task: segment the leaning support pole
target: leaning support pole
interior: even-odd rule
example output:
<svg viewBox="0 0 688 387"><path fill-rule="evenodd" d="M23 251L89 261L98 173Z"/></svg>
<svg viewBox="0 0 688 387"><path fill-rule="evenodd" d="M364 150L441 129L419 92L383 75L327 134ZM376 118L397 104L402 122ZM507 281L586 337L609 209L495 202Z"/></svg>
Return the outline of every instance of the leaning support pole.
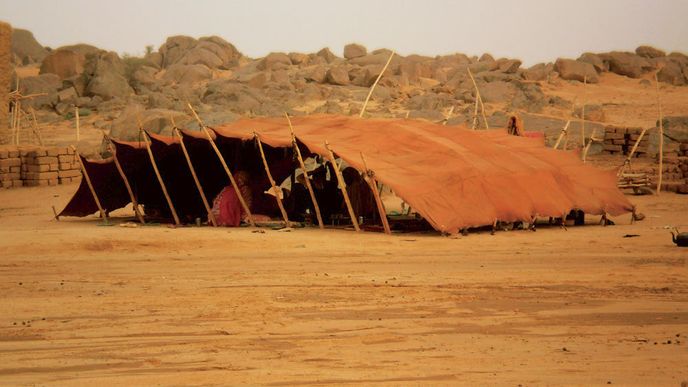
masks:
<svg viewBox="0 0 688 387"><path fill-rule="evenodd" d="M359 114L359 117L363 117L365 110L370 99L376 86L386 70L390 63L395 53L393 50L386 63L380 73L371 87L363 105L363 106Z"/></svg>
<svg viewBox="0 0 688 387"><path fill-rule="evenodd" d="M569 119L566 124L563 129L562 129L558 138L554 146L553 145L553 149L557 149L561 142L564 136L567 135L568 128L570 124L571 121Z"/></svg>
<svg viewBox="0 0 688 387"><path fill-rule="evenodd" d="M185 145L183 138L180 133L179 129L175 127L174 132L179 139L181 148L187 163L200 196L207 212L208 218L213 226L218 227L216 219L212 211L203 189L198 178Z"/></svg>
<svg viewBox="0 0 688 387"><path fill-rule="evenodd" d="M109 143L109 147L113 155L113 159L117 170L121 177L124 183L131 200L134 211L136 216L140 223L145 224L144 218L139 209L138 202L134 194L128 179L125 174L116 154L116 150L108 136L104 136Z"/></svg>
<svg viewBox="0 0 688 387"><path fill-rule="evenodd" d="M287 119L290 129L293 146L295 150L300 166L303 171L306 186L308 190L313 204L317 219L318 223L320 229L324 229L324 225L321 214L319 206L317 202L316 197L309 178L302 155L296 141L296 139L292 124L288 114L285 111L285 116Z"/></svg>
<svg viewBox="0 0 688 387"><path fill-rule="evenodd" d="M489 129L489 125L486 116L484 104L478 87L473 75L469 67L467 65L467 71L472 82L474 86L476 94L476 99L479 101L481 109L482 116L485 124L485 129Z"/></svg>
<svg viewBox="0 0 688 387"><path fill-rule="evenodd" d="M259 135L254 131L254 136L259 148L259 149L266 174L269 180L279 208L283 218L286 227L290 227L290 224L287 213L283 205L281 197L280 198L281 190L277 186L275 182L269 169L269 166L267 162Z"/></svg>
<svg viewBox="0 0 688 387"><path fill-rule="evenodd" d="M625 168L628 166L630 167L632 158L638 147L640 142L643 138L648 129L649 128L644 128L641 132L630 151L625 160L624 159L624 164L619 169L619 173L618 171L617 176L619 176L623 173Z"/></svg>
<svg viewBox="0 0 688 387"><path fill-rule="evenodd" d="M346 206L354 228L357 232L361 231L357 219L350 201L350 199L346 190L346 184L336 161L333 153L329 145L328 141L325 141L325 147L328 153L329 160L332 164L334 170L338 181L338 185L343 195Z"/></svg>
<svg viewBox="0 0 688 387"><path fill-rule="evenodd" d="M255 222L252 214L231 172L225 160L215 142L210 132L201 120L191 105L187 104L189 108L205 134L211 146L212 147L225 171L245 213L251 226L255 226Z"/></svg>
<svg viewBox="0 0 688 387"><path fill-rule="evenodd" d="M77 157L83 175L86 181L90 191L97 206L100 213L102 219L107 219L107 216L103 208L95 190L93 186L92 182L83 162L80 154L78 154L75 147L71 146L74 152L77 153Z"/></svg>
<svg viewBox="0 0 688 387"><path fill-rule="evenodd" d="M377 189L377 182L375 178L374 172L368 169L367 163L365 157L361 151L360 155L364 166L365 180L369 185L373 193L377 208L383 225L384 231L386 234L391 235L391 231L387 217L386 210L382 201L379 193Z"/></svg>
<svg viewBox="0 0 688 387"><path fill-rule="evenodd" d="M143 133L142 134L143 139L145 143L146 149L150 159L153 168L159 183L172 214L176 225L178 226L181 224L178 216L174 206L168 192L165 184L160 173L156 162L150 146L150 140L147 133L141 129Z"/></svg>
<svg viewBox="0 0 688 387"><path fill-rule="evenodd" d="M592 144L596 139L595 140L596 129L593 129L591 136L588 141L584 148L582 155L582 160L584 164L586 161L587 155L592 145Z"/></svg>
<svg viewBox="0 0 688 387"><path fill-rule="evenodd" d="M657 103L659 122L659 156L658 179L656 191L656 194L659 195L661 190L663 170L663 148L664 140L663 119L662 110L659 91L659 85L657 76L656 72L654 76L655 77L656 93Z"/></svg>

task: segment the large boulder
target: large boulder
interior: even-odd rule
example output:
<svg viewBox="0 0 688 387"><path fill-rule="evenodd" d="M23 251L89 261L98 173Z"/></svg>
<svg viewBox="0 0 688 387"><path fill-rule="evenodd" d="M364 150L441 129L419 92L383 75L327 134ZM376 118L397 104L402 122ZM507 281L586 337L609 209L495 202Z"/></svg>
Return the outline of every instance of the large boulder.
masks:
<svg viewBox="0 0 688 387"><path fill-rule="evenodd" d="M499 82L492 82L479 85L480 95L484 102L489 103L495 103L511 101L516 93L516 89L515 85L509 82L497 81Z"/></svg>
<svg viewBox="0 0 688 387"><path fill-rule="evenodd" d="M69 78L76 75L80 75L84 70L84 66L86 59L84 55L77 52L66 49L59 49L49 53L43 60L40 69L40 74L54 74L63 79Z"/></svg>
<svg viewBox="0 0 688 387"><path fill-rule="evenodd" d="M212 71L206 66L202 64L187 65L183 64L175 64L168 67L162 77L163 81L167 84L186 84L184 85L194 84L206 81L212 79Z"/></svg>
<svg viewBox="0 0 688 387"><path fill-rule="evenodd" d="M159 49L159 53L162 57L161 66L166 67L176 64L183 64L188 65L201 64L211 68L229 69L237 65L242 55L232 44L217 36L203 37L197 40L191 37L185 36L173 36L168 38L164 44Z"/></svg>
<svg viewBox="0 0 688 387"><path fill-rule="evenodd" d="M22 95L41 94L45 94L47 95L37 96L33 98L26 99L22 102L22 106L27 107L32 107L36 109L47 107L52 108L58 101L57 91L62 87L62 81L56 74L42 74L41 75L22 78L19 83L19 90Z"/></svg>
<svg viewBox="0 0 688 387"><path fill-rule="evenodd" d="M574 80L582 82L587 78L587 83L599 83L599 78L597 72L591 64L570 59L558 58L554 65L554 69L559 73L561 78L567 80Z"/></svg>
<svg viewBox="0 0 688 387"><path fill-rule="evenodd" d="M344 48L343 54L345 59L351 59L361 57L367 55L367 49L363 46L359 44L351 43L352 44L347 44Z"/></svg>
<svg viewBox="0 0 688 387"><path fill-rule="evenodd" d="M89 82L86 88L86 96L100 96L105 102L116 97L124 97L133 94L133 90L128 83L127 79L122 76L122 75L114 73L108 73L92 78Z"/></svg>
<svg viewBox="0 0 688 387"><path fill-rule="evenodd" d="M598 73L607 72L609 69L608 67L599 55L591 53L584 53L577 59L579 62L583 62L591 64Z"/></svg>
<svg viewBox="0 0 688 387"><path fill-rule="evenodd" d="M11 41L12 51L19 59L21 64L28 64L41 62L49 52L44 47L37 42L31 31L20 29L13 29Z"/></svg>
<svg viewBox="0 0 688 387"><path fill-rule="evenodd" d="M349 74L345 66L333 66L328 70L326 75L326 79L329 84L336 85L347 85L350 83Z"/></svg>
<svg viewBox="0 0 688 387"><path fill-rule="evenodd" d="M316 55L317 56L324 59L326 63L331 63L337 60L337 56L332 53L329 48L326 47L317 52Z"/></svg>
<svg viewBox="0 0 688 387"><path fill-rule="evenodd" d="M315 65L304 68L301 74L306 81L314 82L320 84L324 83L327 79L327 68L323 65Z"/></svg>
<svg viewBox="0 0 688 387"><path fill-rule="evenodd" d="M624 52L612 52L600 55L609 66L609 70L614 73L632 78L639 78L644 73L644 69L652 68L651 64L646 59L632 53Z"/></svg>
<svg viewBox="0 0 688 387"><path fill-rule="evenodd" d="M643 45L645 46L640 46L636 48L635 53L639 56L646 58L657 58L666 56L665 52L659 49L649 46Z"/></svg>
<svg viewBox="0 0 688 387"><path fill-rule="evenodd" d="M238 114L244 114L254 112L258 110L265 99L261 92L257 89L251 88L249 86L230 80L222 79L212 81L208 83L206 90L202 98L203 102L210 104L224 107Z"/></svg>
<svg viewBox="0 0 688 387"><path fill-rule="evenodd" d="M274 52L269 54L260 61L258 65L258 69L263 70L268 70L283 69L289 67L292 63L291 59L287 54L279 52Z"/></svg>
<svg viewBox="0 0 688 387"><path fill-rule="evenodd" d="M678 86L685 85L686 83L686 78L683 73L683 69L681 67L677 62L673 61L668 61L661 65L660 69L657 73L657 77L658 81L667 83Z"/></svg>
<svg viewBox="0 0 688 387"><path fill-rule="evenodd" d="M78 44L63 46L60 47L56 50L66 50L75 52L85 56L86 57L91 54L97 53L103 50L92 45L86 44L80 43L82 44Z"/></svg>
<svg viewBox="0 0 688 387"><path fill-rule="evenodd" d="M544 81L548 79L549 75L553 70L553 67L551 63L549 64L540 63L530 67L530 68L526 69L522 72L522 76L524 80L535 81Z"/></svg>
<svg viewBox="0 0 688 387"><path fill-rule="evenodd" d="M499 71L500 71L504 73L511 74L515 74L518 70L520 67L522 63L520 60L516 59L501 59L498 61Z"/></svg>
<svg viewBox="0 0 688 387"><path fill-rule="evenodd" d="M191 123L193 119L185 114L176 111L164 109L152 109L146 110L141 105L127 105L113 122L110 131L110 136L115 139L123 141L135 141L139 140L139 119L142 126L148 131L157 134L172 135L172 118L178 126L185 126Z"/></svg>

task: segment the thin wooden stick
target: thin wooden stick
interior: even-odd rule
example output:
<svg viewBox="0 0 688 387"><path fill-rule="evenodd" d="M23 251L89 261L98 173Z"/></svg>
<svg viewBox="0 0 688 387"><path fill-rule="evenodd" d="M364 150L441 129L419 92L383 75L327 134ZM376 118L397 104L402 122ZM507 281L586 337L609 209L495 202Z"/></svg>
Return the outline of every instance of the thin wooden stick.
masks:
<svg viewBox="0 0 688 387"><path fill-rule="evenodd" d="M378 192L377 187L377 182L374 175L374 172L368 169L367 163L364 155L361 151L360 154L364 167L365 179L371 189L373 193L374 197L384 230L385 234L391 235L391 231L387 217L386 210Z"/></svg>
<svg viewBox="0 0 688 387"><path fill-rule="evenodd" d="M185 145L179 129L175 127L173 130L177 137L179 138L182 151L187 162L189 169L191 173L200 196L205 207L208 215L208 217L214 227L218 227L216 219L212 211L203 189L198 178Z"/></svg>
<svg viewBox="0 0 688 387"><path fill-rule="evenodd" d="M42 137L36 116L33 107L30 107L30 112L32 117L33 125L33 130L35 134L36 135L40 146L44 146L43 142Z"/></svg>
<svg viewBox="0 0 688 387"><path fill-rule="evenodd" d="M447 126L447 123L451 117L455 108L455 106L452 106L448 113L445 116L445 120L443 121L443 125Z"/></svg>
<svg viewBox="0 0 688 387"><path fill-rule="evenodd" d="M586 158L590 148L594 140L593 140L595 136L596 132L596 128L594 128L590 138L587 144L584 148L582 156L582 160L584 164L586 162Z"/></svg>
<svg viewBox="0 0 688 387"><path fill-rule="evenodd" d="M276 185L271 173L267 162L259 135L254 131L254 136L259 148L262 160L266 174L269 180L274 194L285 223L286 227L290 227L290 223L285 209L282 202L280 195L282 191Z"/></svg>
<svg viewBox="0 0 688 387"><path fill-rule="evenodd" d="M357 219L350 201L350 199L346 190L346 184L338 165L336 162L333 152L330 147L328 142L326 139L325 143L325 147L328 152L328 157L331 162L337 178L339 187L343 195L345 203L353 225L356 232L361 231Z"/></svg>
<svg viewBox="0 0 688 387"><path fill-rule="evenodd" d="M21 108L21 100L18 100L15 104L16 111L15 112L15 125L14 129L15 141L15 145L19 145L19 130L21 123L21 114L20 116Z"/></svg>
<svg viewBox="0 0 688 387"><path fill-rule="evenodd" d="M583 102L581 108L582 110L580 123L581 125L581 142L583 149L586 145L585 140L585 108L586 102L585 95L587 83L587 76L588 75L584 76L584 91Z"/></svg>
<svg viewBox="0 0 688 387"><path fill-rule="evenodd" d="M663 148L664 140L663 119L658 80L657 73L654 74L656 89L656 95L658 112L659 120L659 158L658 179L656 193L658 195L660 194L662 181L663 171Z"/></svg>
<svg viewBox="0 0 688 387"><path fill-rule="evenodd" d="M150 144L150 140L147 133L141 129L142 131L142 135L150 161L166 200L174 219L176 225L179 226L181 223L178 216L174 206L168 192L165 184L160 173L154 156L152 152Z"/></svg>
<svg viewBox="0 0 688 387"><path fill-rule="evenodd" d="M478 116L479 102L477 97L476 95L475 102L474 111L473 115L472 130L474 130L476 129Z"/></svg>
<svg viewBox="0 0 688 387"><path fill-rule="evenodd" d="M116 153L116 149L111 140L108 136L105 136L106 140L109 141L109 146L111 151L113 155L113 159L116 167L124 183L131 200L132 204L135 214L138 219L140 223L145 224L144 218L139 209L138 202L134 194L128 179L119 161Z"/></svg>
<svg viewBox="0 0 688 387"><path fill-rule="evenodd" d="M571 121L569 119L566 124L563 129L562 129L558 138L554 146L553 145L553 149L557 149L563 138L566 134Z"/></svg>
<svg viewBox="0 0 688 387"><path fill-rule="evenodd" d="M488 124L485 111L485 107L478 87L473 75L469 67L467 65L467 71L474 86L476 93L476 97L480 104L482 115L485 125L485 129L489 129L489 124Z"/></svg>
<svg viewBox="0 0 688 387"><path fill-rule="evenodd" d="M285 116L288 122L291 134L293 146L295 148L297 157L301 168L303 172L305 180L305 184L309 192L314 208L319 226L319 228L324 229L324 222L323 222L319 206L307 172L303 158L297 143L294 131L289 115L285 111Z"/></svg>
<svg viewBox="0 0 688 387"><path fill-rule="evenodd" d="M193 114L195 118L204 132L210 144L217 156L227 175L244 211L247 215L247 217L251 226L255 226L255 222L252 214L231 172L224 158L212 137L211 133L204 124L191 105L187 103L187 105Z"/></svg>
<svg viewBox="0 0 688 387"><path fill-rule="evenodd" d="M106 219L107 216L103 208L95 190L93 186L92 182L80 156L76 150L76 149L73 145L72 148L76 155L83 175L86 181L90 191L97 206L101 216L101 218Z"/></svg>
<svg viewBox="0 0 688 387"><path fill-rule="evenodd" d="M648 129L649 128L644 128L641 132L638 138L635 142L634 145L624 161L623 165L620 168L618 174L617 172L617 176L620 176L623 172L626 166L631 166L631 164L632 158L638 147L640 142L643 138Z"/></svg>
<svg viewBox="0 0 688 387"><path fill-rule="evenodd" d="M79 107L75 107L76 128L76 142L78 143L80 140L80 124Z"/></svg>
<svg viewBox="0 0 688 387"><path fill-rule="evenodd" d="M395 53L393 50L382 70L371 87L360 112L359 117L363 117L365 110L370 99L376 86L387 68L389 65Z"/></svg>

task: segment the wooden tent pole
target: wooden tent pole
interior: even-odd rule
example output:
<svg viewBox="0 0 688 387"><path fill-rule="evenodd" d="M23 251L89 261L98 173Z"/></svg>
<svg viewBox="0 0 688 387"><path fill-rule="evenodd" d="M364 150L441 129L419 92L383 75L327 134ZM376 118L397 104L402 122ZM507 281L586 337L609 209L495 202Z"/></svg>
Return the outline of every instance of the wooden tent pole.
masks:
<svg viewBox="0 0 688 387"><path fill-rule="evenodd" d="M187 103L187 105L193 114L195 118L204 132L210 144L217 156L222 166L226 173L233 188L248 219L251 226L255 226L255 222L252 214L227 164L224 158L212 137L211 133L201 120L191 105Z"/></svg>
<svg viewBox="0 0 688 387"><path fill-rule="evenodd" d="M659 195L661 190L663 170L663 148L664 140L663 119L661 103L660 99L659 86L657 75L657 73L654 74L656 89L656 95L658 112L659 122L659 156L658 179L656 191L656 194Z"/></svg>
<svg viewBox="0 0 688 387"><path fill-rule="evenodd" d="M101 218L105 220L107 217L106 213L103 208L95 190L91 180L85 166L82 161L81 156L76 150L75 146L71 146L72 150L74 151L76 155L83 175L86 181L90 191L97 206L101 216Z"/></svg>
<svg viewBox="0 0 688 387"><path fill-rule="evenodd" d="M624 163L619 170L618 175L620 176L626 166L630 166L632 158L638 147L640 142L643 138L648 129L649 128L644 128L641 132L638 138L635 142L631 150L624 161Z"/></svg>
<svg viewBox="0 0 688 387"><path fill-rule="evenodd" d="M580 122L581 126L581 142L583 149L586 145L585 140L585 106L586 104L585 95L587 84L587 74L584 78L583 102L581 108L581 118Z"/></svg>
<svg viewBox="0 0 688 387"><path fill-rule="evenodd" d="M272 176L267 162L259 135L254 131L254 136L259 148L259 149L266 174L269 180L279 208L285 223L286 227L290 227L290 224L287 213L283 205L280 195L283 192L277 186Z"/></svg>
<svg viewBox="0 0 688 387"><path fill-rule="evenodd" d="M378 192L377 187L377 182L375 178L374 172L368 169L367 163L364 155L361 151L360 154L364 167L365 179L369 185L373 193L374 197L383 226L385 234L391 235L391 231L387 217L386 210Z"/></svg>
<svg viewBox="0 0 688 387"><path fill-rule="evenodd" d="M178 216L174 206L168 192L165 184L160 173L156 162L150 146L150 140L147 133L141 129L142 131L142 135L146 148L150 160L159 183L172 214L176 225L179 226L181 223Z"/></svg>
<svg viewBox="0 0 688 387"><path fill-rule="evenodd" d="M105 139L109 142L109 146L113 155L113 159L116 167L124 183L131 200L135 214L138 219L140 223L145 224L144 218L139 209L138 202L134 194L128 179L119 161L117 156L116 149L113 145L110 138L106 134Z"/></svg>
<svg viewBox="0 0 688 387"><path fill-rule="evenodd" d="M19 145L20 132L21 120L21 100L18 100L15 104L16 109L15 130L15 145Z"/></svg>
<svg viewBox="0 0 688 387"><path fill-rule="evenodd" d="M561 131L559 136L554 146L553 145L553 149L557 149L563 138L566 134L571 121L569 120L568 120L565 126Z"/></svg>
<svg viewBox="0 0 688 387"><path fill-rule="evenodd" d="M363 117L365 110L370 99L376 86L386 70L390 63L395 53L393 50L386 63L380 73L371 87L359 114L359 118Z"/></svg>
<svg viewBox="0 0 688 387"><path fill-rule="evenodd" d="M80 139L80 124L79 107L75 107L76 128L76 142L79 143Z"/></svg>
<svg viewBox="0 0 688 387"><path fill-rule="evenodd" d="M318 223L320 229L324 229L324 225L321 214L319 206L317 202L315 194L310 181L310 178L306 169L304 161L301 153L296 141L296 139L292 124L288 114L285 111L285 116L287 119L290 129L292 140L293 146L296 151L296 153L300 166L303 171L304 176L305 180L305 184L308 190L313 204L317 219Z"/></svg>
<svg viewBox="0 0 688 387"><path fill-rule="evenodd" d="M597 128L595 128L592 133L591 136L583 151L582 158L583 163L587 162L586 161L587 155L592 144L595 139L596 129Z"/></svg>
<svg viewBox="0 0 688 387"><path fill-rule="evenodd" d="M471 71L469 67L467 65L467 71L474 86L476 93L476 99L479 101L481 109L482 115L485 125L485 129L489 129L489 125L487 121L484 104L479 90L477 84Z"/></svg>
<svg viewBox="0 0 688 387"><path fill-rule="evenodd" d="M351 204L350 199L346 190L346 184L338 165L336 162L333 152L330 147L328 142L326 139L325 143L325 147L328 153L328 157L332 165L336 175L338 181L338 185L343 195L345 203L353 225L356 232L361 231L358 222L358 220Z"/></svg>
<svg viewBox="0 0 688 387"><path fill-rule="evenodd" d="M176 135L180 141L181 148L191 173L200 196L205 207L208 215L208 217L214 227L218 227L216 219L212 211L203 189L198 178L185 145L183 138L180 133L179 129L175 127L173 130Z"/></svg>
<svg viewBox="0 0 688 387"><path fill-rule="evenodd" d="M38 140L40 146L44 146L43 142L42 137L36 116L33 107L30 107L30 110L33 123L33 130Z"/></svg>

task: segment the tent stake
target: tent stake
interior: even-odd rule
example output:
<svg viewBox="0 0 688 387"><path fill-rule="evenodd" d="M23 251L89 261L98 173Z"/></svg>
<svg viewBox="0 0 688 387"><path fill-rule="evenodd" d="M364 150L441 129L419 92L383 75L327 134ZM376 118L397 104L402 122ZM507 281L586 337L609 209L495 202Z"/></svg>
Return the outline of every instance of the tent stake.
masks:
<svg viewBox="0 0 688 387"><path fill-rule="evenodd" d="M137 201L127 177L126 176L116 154L116 149L113 145L109 137L106 134L105 139L109 142L109 146L113 155L113 159L116 167L124 183L131 200L132 204L135 214L138 219L140 223L145 224L144 218L139 209L138 201Z"/></svg>
<svg viewBox="0 0 688 387"><path fill-rule="evenodd" d="M267 176L269 180L277 202L279 208L285 223L285 227L290 227L290 223L285 209L282 202L280 195L282 191L277 187L275 182L272 176L267 162L259 135L254 131L254 137L258 145L264 167Z"/></svg>
<svg viewBox="0 0 688 387"><path fill-rule="evenodd" d="M243 209L247 215L250 225L255 227L255 222L252 214L225 160L215 142L210 132L201 120L191 105L187 103L187 105L193 114L195 118L204 132L211 146L216 154L228 177L231 184L237 195Z"/></svg>
<svg viewBox="0 0 688 387"><path fill-rule="evenodd" d="M365 157L361 151L360 153L361 157L364 167L365 179L371 189L373 193L374 197L384 230L385 234L391 235L391 231L387 217L386 210L378 192L377 187L377 182L375 178L374 172L368 169L367 163Z"/></svg>
<svg viewBox="0 0 688 387"><path fill-rule="evenodd" d="M356 232L361 231L355 214L351 204L350 199L346 190L346 184L336 161L333 152L330 147L328 142L326 139L325 143L325 147L328 152L328 157L331 162L337 178L339 187L343 195L345 203L353 225Z"/></svg>
<svg viewBox="0 0 688 387"><path fill-rule="evenodd" d="M309 192L314 208L319 226L320 229L324 229L324 225L321 214L319 206L317 202L316 197L309 178L302 155L296 141L296 139L292 124L288 114L285 111L285 116L287 119L290 128L293 146L296 151L296 153L300 166L303 171L304 176L305 180L305 184Z"/></svg>
<svg viewBox="0 0 688 387"><path fill-rule="evenodd" d="M146 132L142 130L142 136L145 143L146 149L150 160L159 183L172 214L175 222L175 225L179 226L181 224L175 208L169 195L165 184L159 171L158 167L151 149L149 136Z"/></svg>
<svg viewBox="0 0 688 387"><path fill-rule="evenodd" d="M80 154L78 154L75 147L71 146L77 156L82 173L86 181L90 191L97 206L101 216L106 222L107 220L107 216L104 210L101 205L101 203L93 186L91 180L83 162Z"/></svg>
<svg viewBox="0 0 688 387"><path fill-rule="evenodd" d="M212 211L202 187L196 173L187 150L182 136L181 135L179 129L175 127L173 130L176 135L180 140L181 148L188 165L189 169L191 173L200 196L205 207L208 215L208 217L214 227L218 227L216 219Z"/></svg>

